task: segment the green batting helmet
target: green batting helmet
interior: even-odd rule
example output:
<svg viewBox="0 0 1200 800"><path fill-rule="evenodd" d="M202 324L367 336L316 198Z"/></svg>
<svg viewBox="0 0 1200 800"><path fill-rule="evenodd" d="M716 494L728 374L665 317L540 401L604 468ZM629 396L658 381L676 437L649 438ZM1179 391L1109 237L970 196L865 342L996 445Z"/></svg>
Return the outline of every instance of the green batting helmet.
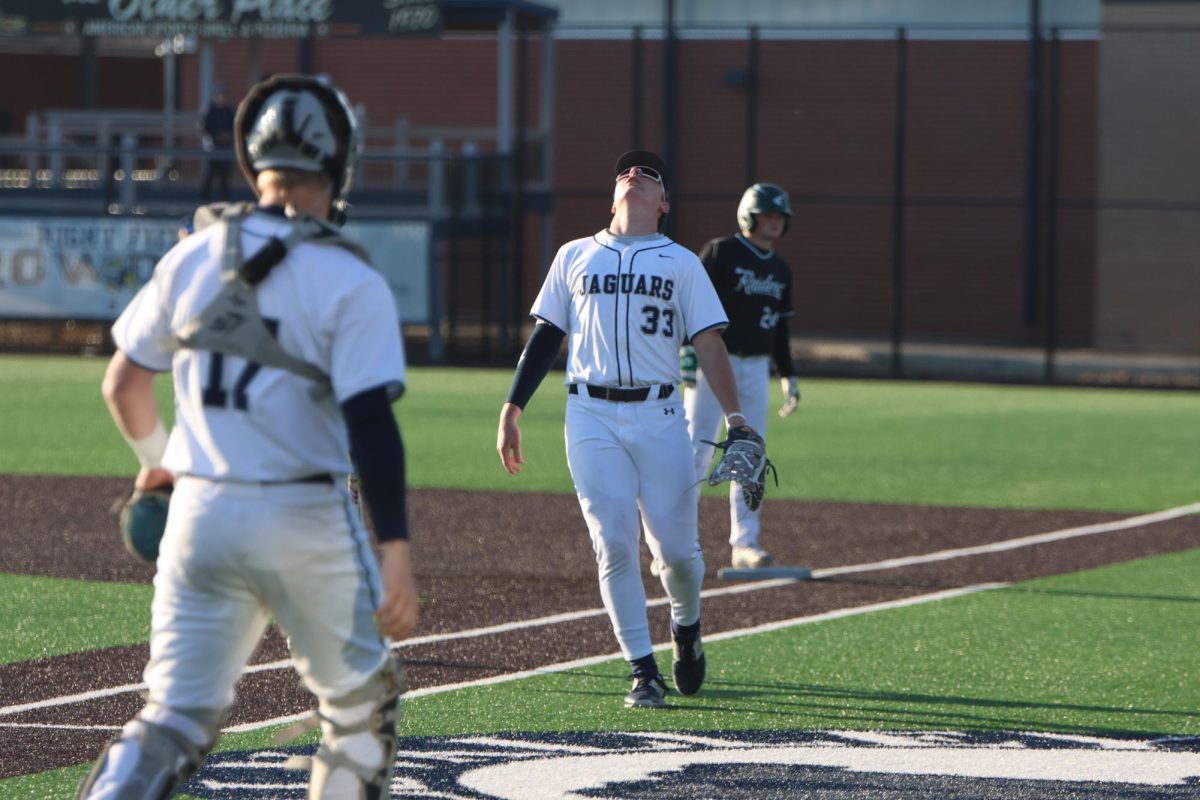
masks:
<svg viewBox="0 0 1200 800"><path fill-rule="evenodd" d="M753 231L756 223L755 214L774 212L785 214L783 233L787 232L792 214L788 193L782 187L772 183L756 183L745 190L737 209L737 220L741 230Z"/></svg>

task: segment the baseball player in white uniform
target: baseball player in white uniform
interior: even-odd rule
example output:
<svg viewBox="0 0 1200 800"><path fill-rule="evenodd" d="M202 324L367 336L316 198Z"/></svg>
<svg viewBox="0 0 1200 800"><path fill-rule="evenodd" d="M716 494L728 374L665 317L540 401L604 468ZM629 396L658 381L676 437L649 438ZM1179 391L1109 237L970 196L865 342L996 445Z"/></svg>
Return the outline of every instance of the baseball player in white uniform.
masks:
<svg viewBox="0 0 1200 800"><path fill-rule="evenodd" d="M278 76L254 87L238 109L236 132L239 160L260 199L183 240L165 256L112 329L117 348L102 387L113 418L139 458L138 489L175 484L154 580L147 704L108 746L79 790L80 798L167 798L197 769L215 742L241 672L272 616L286 634L301 679L317 699L322 743L310 762L309 798L376 798L389 796L403 672L390 653L388 640L406 637L416 626L418 603L407 538L403 447L390 405L405 387L405 360L396 309L386 282L326 220L337 214L352 180L359 143L355 116L341 91L305 76ZM159 419L153 393L154 375L170 370L175 384L176 419L168 438ZM354 467L383 552L379 563L344 485Z"/></svg>
<svg viewBox="0 0 1200 800"><path fill-rule="evenodd" d="M644 530L650 551L664 566L659 577L670 599L674 647L673 676L677 691L690 696L703 684L706 662L700 637L700 591L705 567L697 535L697 484L693 476L691 442L679 391L678 346L689 336L727 416L745 424L737 405L737 390L720 332L728 320L697 256L660 232L669 207L667 166L654 153L631 150L617 159L611 225L597 234L561 246L530 312L537 322L515 373L512 389L500 415L497 446L504 468L516 475L524 461L518 424L522 410L553 364L564 337L568 339L566 441L568 463L597 558L601 595L623 655L632 665L633 685L624 702L627 707L660 707L668 690L654 660L639 559L639 526Z"/></svg>

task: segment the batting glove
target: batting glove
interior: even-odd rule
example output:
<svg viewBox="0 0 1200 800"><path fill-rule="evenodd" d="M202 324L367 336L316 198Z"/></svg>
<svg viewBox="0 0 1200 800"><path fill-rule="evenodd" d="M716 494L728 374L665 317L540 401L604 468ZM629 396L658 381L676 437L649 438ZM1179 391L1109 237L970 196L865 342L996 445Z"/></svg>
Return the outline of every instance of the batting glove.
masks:
<svg viewBox="0 0 1200 800"><path fill-rule="evenodd" d="M781 387L785 400L783 405L778 412L781 418L785 418L797 410L801 400L801 394L797 378L793 376L791 377L785 377L781 379Z"/></svg>

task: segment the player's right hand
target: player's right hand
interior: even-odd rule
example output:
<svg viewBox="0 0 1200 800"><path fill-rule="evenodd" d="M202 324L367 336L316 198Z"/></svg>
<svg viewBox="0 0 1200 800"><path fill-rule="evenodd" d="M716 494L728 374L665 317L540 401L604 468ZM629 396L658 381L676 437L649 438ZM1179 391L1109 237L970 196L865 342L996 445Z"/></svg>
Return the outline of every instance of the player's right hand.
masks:
<svg viewBox="0 0 1200 800"><path fill-rule="evenodd" d="M521 414L521 408L511 403L506 403L503 407L501 412L497 436L497 449L503 466L510 474L515 475L521 471L521 466L524 462L521 450L521 434L517 421Z"/></svg>

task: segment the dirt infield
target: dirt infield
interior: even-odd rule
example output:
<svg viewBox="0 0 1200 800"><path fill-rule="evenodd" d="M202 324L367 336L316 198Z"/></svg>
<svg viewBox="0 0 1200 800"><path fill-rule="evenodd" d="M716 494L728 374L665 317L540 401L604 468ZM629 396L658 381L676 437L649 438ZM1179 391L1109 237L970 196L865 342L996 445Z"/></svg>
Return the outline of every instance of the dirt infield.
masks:
<svg viewBox="0 0 1200 800"><path fill-rule="evenodd" d="M594 559L575 496L414 489L409 501L416 563L425 602L419 635L453 632L600 606ZM1110 535L1065 541L887 571L869 572L705 600L704 630L711 633L983 582L1024 580L1195 547L1200 539L1200 517L1193 516ZM782 562L826 568L988 543L1128 516L1089 512L1008 510L774 501L764 504L764 542ZM88 580L150 582L154 568L131 559L121 546L110 507L128 486L124 479L0 476L0 571ZM142 644L0 666L0 707L40 702L41 707L3 716L6 723L119 726L141 705L134 692L50 705L52 698L137 683L149 649ZM456 683L616 651L607 618L595 615L580 621L405 648L400 653L414 688ZM0 735L0 779L92 760L111 730L14 726ZM253 722L308 710L312 704L291 670L271 670L244 676L230 724ZM701 504L702 542L709 566L705 589L721 586L715 571L728 562L726 501L707 497ZM287 657L283 637L272 629L251 660L253 664ZM654 608L650 617L657 641L667 638L667 609ZM662 596L645 555L643 565L649 596Z"/></svg>

